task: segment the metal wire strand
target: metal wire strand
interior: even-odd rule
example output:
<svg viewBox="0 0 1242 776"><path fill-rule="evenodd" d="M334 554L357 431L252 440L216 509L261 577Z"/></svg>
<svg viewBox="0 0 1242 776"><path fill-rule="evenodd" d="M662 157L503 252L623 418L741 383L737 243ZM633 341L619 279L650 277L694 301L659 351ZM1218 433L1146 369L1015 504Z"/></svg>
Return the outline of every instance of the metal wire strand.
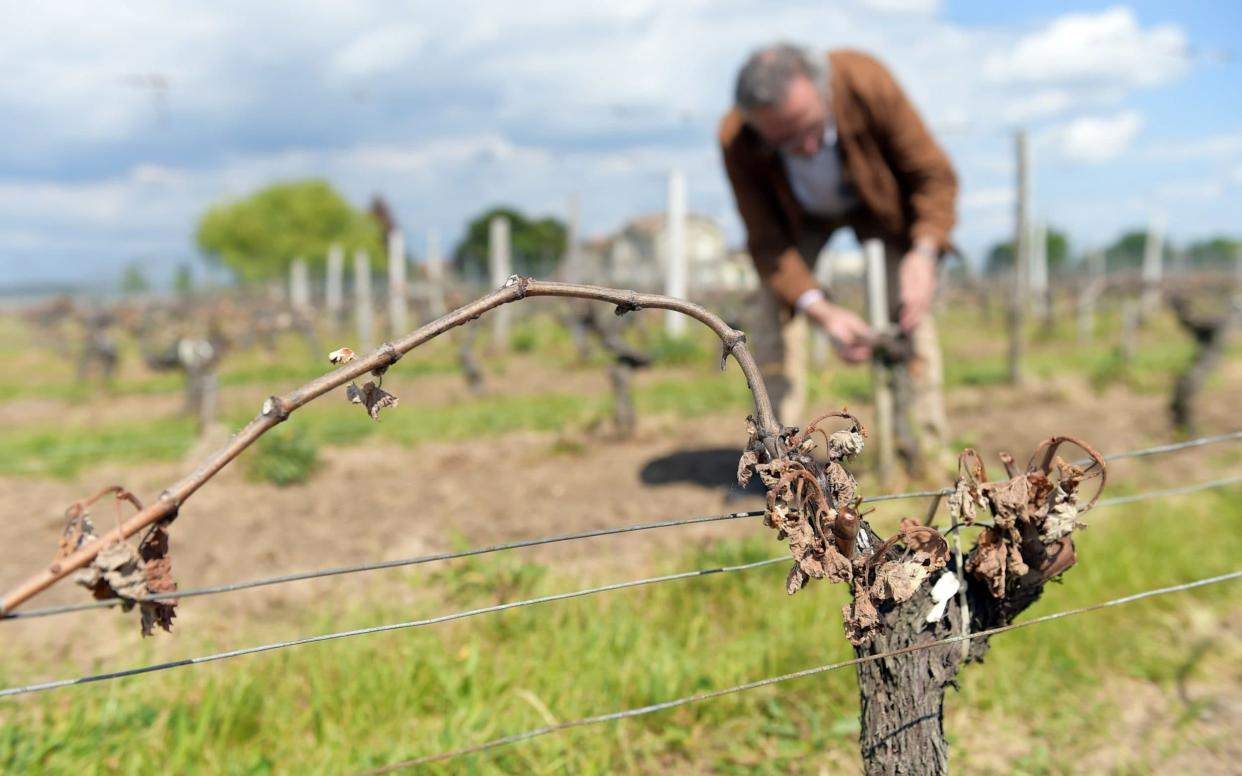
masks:
<svg viewBox="0 0 1242 776"><path fill-rule="evenodd" d="M0 697L19 695L167 670L175 668L212 662L230 658L345 638L420 627L491 613L607 592L716 574L742 571L792 561L788 554L783 556L744 564L691 571L612 584L467 610L413 621L341 631L228 651L205 656L172 661L116 671L0 689Z"/></svg>
<svg viewBox="0 0 1242 776"><path fill-rule="evenodd" d="M1145 457L1183 450L1217 443L1242 439L1242 430L1217 435L1201 437L1176 443L1171 443L1147 448L1121 452L1105 456L1106 461Z"/></svg>
<svg viewBox="0 0 1242 776"><path fill-rule="evenodd" d="M402 559L367 563L294 573L232 583L188 589L146 596L136 601L154 601L178 599L232 592L284 583L377 570L389 569L463 558L509 550L598 537L672 527L761 516L763 511L749 511L653 522L527 539L466 550L431 554ZM126 603L125 599L112 598L85 603L17 611L0 615L1 620L41 617L115 606Z"/></svg>
<svg viewBox="0 0 1242 776"><path fill-rule="evenodd" d="M1188 494L1205 490L1237 484L1242 484L1242 475L1171 488L1103 499L1096 503L1096 508L1120 505L1156 498Z"/></svg>
<svg viewBox="0 0 1242 776"><path fill-rule="evenodd" d="M308 644L344 638L425 626L490 613L606 592L714 574L746 570L789 561L788 555L756 562L647 578L501 604L412 621L336 632L235 650L119 671L103 673L8 688L0 690L0 697L25 694L75 685L115 679ZM1100 502L1097 506L1109 506L1153 498L1188 493L1242 482L1242 475L1189 486L1120 497ZM730 516L709 516L705 518L693 518L688 522L726 519ZM465 553L472 554L495 550L481 549ZM734 516L744 516L748 513L733 513ZM626 530L639 530L637 525ZM26 612L27 617L36 612Z"/></svg>
<svg viewBox="0 0 1242 776"><path fill-rule="evenodd" d="M672 700L622 711L582 718L546 726L458 749L406 760L359 772L354 776L373 776L489 750L565 730L636 717L745 691L923 650L994 635L1145 599L1175 593L1242 578L1242 569L1230 573L1182 584L1154 589L1087 606L1046 615L1022 622L920 644L887 652L819 666L722 689L691 695Z"/></svg>
<svg viewBox="0 0 1242 776"><path fill-rule="evenodd" d="M765 514L761 509L598 529L522 540L466 550L287 574L252 580L151 595L135 600L146 601L170 600L226 593L266 586L333 576L418 565L535 546L664 528L757 517ZM113 598L83 603L16 611L0 614L0 621L50 616L116 606L126 603L124 599ZM1242 438L1242 431L1218 435L1104 456L1108 460L1150 456ZM862 503L874 503L905 499L952 495L954 488L881 495L864 498ZM1239 477L1151 493L1150 497L1177 495L1239 482ZM1097 503L1097 507L1142 500L1144 495L1105 499Z"/></svg>
<svg viewBox="0 0 1242 776"><path fill-rule="evenodd" d="M174 668L325 641L424 626L510 609L586 596L599 593L680 580L700 576L746 570L791 561L788 555L745 564L685 572L624 582L463 611L420 620L343 631L229 651L206 656L75 678L59 680L0 690L0 697L49 690L67 686L121 678ZM1242 475L1188 486L1102 500L1096 507L1106 507L1154 498L1189 493L1213 488L1242 483ZM701 522L713 519L728 519L728 515L690 519ZM496 550L489 548L481 548L466 555ZM24 616L36 616L48 612L26 612ZM747 516L749 513L732 513L736 516Z"/></svg>

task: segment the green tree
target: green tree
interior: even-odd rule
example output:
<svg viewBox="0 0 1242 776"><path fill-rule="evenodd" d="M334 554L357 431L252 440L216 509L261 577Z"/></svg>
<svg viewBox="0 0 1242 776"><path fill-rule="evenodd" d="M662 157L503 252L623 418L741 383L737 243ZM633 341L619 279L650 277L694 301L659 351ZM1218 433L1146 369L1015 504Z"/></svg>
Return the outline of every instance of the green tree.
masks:
<svg viewBox="0 0 1242 776"><path fill-rule="evenodd" d="M554 218L530 219L513 208L495 207L484 212L469 222L465 236L456 249L453 259L454 267L465 278L477 281L488 278L487 264L490 222L495 215L509 218L512 249L513 272L521 274L545 278L554 271L566 248L566 226Z"/></svg>
<svg viewBox="0 0 1242 776"><path fill-rule="evenodd" d="M1109 270L1135 268L1142 265L1148 234L1146 229L1132 229L1125 232L1105 250L1106 265Z"/></svg>
<svg viewBox="0 0 1242 776"><path fill-rule="evenodd" d="M121 288L122 292L128 295L144 293L150 289L150 285L145 273L138 263L131 263L125 267L122 275L121 284Z"/></svg>
<svg viewBox="0 0 1242 776"><path fill-rule="evenodd" d="M1054 228L1048 227L1046 246L1050 272L1055 272L1065 265L1069 257L1070 246L1068 238L1065 233ZM993 275L1007 272L1012 268L1014 260L1014 249L1013 240L995 243L987 254L986 272Z"/></svg>
<svg viewBox="0 0 1242 776"><path fill-rule="evenodd" d="M273 184L246 198L213 206L200 219L197 232L197 244L209 258L231 269L245 282L284 276L295 256L305 257L312 269L323 269L330 244L339 243L349 252L365 248L370 254L372 267L380 271L386 264L381 230L370 216L354 208L324 180L305 180Z"/></svg>
<svg viewBox="0 0 1242 776"><path fill-rule="evenodd" d="M173 286L177 295L184 297L189 296L193 293L194 287L193 271L190 265L182 264L176 268L173 281Z"/></svg>
<svg viewBox="0 0 1242 776"><path fill-rule="evenodd" d="M1223 236L1218 236L1191 243L1187 249L1189 259L1192 264L1201 266L1206 265L1223 264L1232 266L1238 251L1242 249L1242 240Z"/></svg>

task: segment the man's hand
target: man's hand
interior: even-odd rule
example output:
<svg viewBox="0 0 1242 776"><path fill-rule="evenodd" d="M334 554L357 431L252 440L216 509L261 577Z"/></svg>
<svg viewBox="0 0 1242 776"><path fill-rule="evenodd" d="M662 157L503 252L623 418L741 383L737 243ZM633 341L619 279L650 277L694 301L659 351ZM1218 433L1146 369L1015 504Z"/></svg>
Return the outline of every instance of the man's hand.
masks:
<svg viewBox="0 0 1242 776"><path fill-rule="evenodd" d="M921 241L903 257L899 266L900 311L899 324L903 330L909 332L916 328L930 312L935 293L937 281L937 265L934 246Z"/></svg>
<svg viewBox="0 0 1242 776"><path fill-rule="evenodd" d="M806 307L805 314L814 321L824 330L833 346L844 361L854 364L867 361L871 356L874 333L870 326L857 315L851 311L821 299Z"/></svg>

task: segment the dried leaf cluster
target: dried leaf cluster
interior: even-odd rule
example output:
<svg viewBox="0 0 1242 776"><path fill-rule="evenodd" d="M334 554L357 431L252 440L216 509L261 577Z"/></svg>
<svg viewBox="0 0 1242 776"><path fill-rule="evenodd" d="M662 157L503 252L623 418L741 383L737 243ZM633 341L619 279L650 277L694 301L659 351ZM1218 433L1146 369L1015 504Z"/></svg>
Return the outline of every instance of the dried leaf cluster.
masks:
<svg viewBox="0 0 1242 776"><path fill-rule="evenodd" d="M166 522L152 526L136 547L126 540L117 541L103 548L89 565L74 575L74 581L89 590L97 600L120 598L123 611L139 606L143 636L152 635L156 625L167 631L171 630L177 599L153 601L143 600L151 595L174 592L178 587L173 579ZM94 496L74 503L66 511L66 523L53 565L98 537L89 513L89 506L104 495L114 492L118 526L120 522L119 507L121 501L128 501L140 509L141 505L137 498L122 488L114 486L104 489Z"/></svg>
<svg viewBox="0 0 1242 776"><path fill-rule="evenodd" d="M776 530L780 540L787 540L795 562L787 579L787 590L791 595L801 589L811 577L843 582L851 579L851 559L855 553L859 521L855 481L842 464L862 450L865 434L859 421L846 412L827 414L815 420L803 432L787 427L781 437L782 448L787 451L781 458L763 461L768 455L759 438L754 418L748 418L749 443L739 463L737 480L744 488L756 474L768 491L764 524ZM850 421L850 428L829 435L818 428L818 424L833 417ZM817 445L813 435L818 431L824 437L827 460L823 465L813 456Z"/></svg>
<svg viewBox="0 0 1242 776"><path fill-rule="evenodd" d="M1001 456L1011 477L1003 481L989 482L984 464L973 449L964 450L959 460L959 475L954 493L949 499L950 514L959 522L969 525L979 520L981 513L991 518L991 524L984 528L965 563L966 571L984 581L994 598L1005 598L1018 587L1040 585L1070 568L1076 559L1071 533L1084 526L1079 517L1095 504L1106 478L1106 466L1101 455L1082 441L1067 437L1054 437L1041 444L1033 454L1025 472L1013 472L1013 457ZM1063 460L1056 452L1067 441L1088 452L1091 462L1085 467ZM1080 505L1080 489L1085 481L1099 477L1100 485L1088 503Z"/></svg>
<svg viewBox="0 0 1242 776"><path fill-rule="evenodd" d="M906 601L932 572L944 566L948 557L947 543L934 530L913 524L903 525L901 531L887 542L877 543L861 521L856 481L843 464L863 451L866 433L858 419L844 411L818 417L802 431L787 427L781 439L784 456L769 461L753 420L749 420L750 441L739 463L738 482L744 486L757 474L767 489L765 524L776 530L779 540L787 540L794 563L786 579L787 593L796 594L812 578L851 583L856 594L845 610L847 636L856 644L866 643L878 620L877 606L888 600ZM829 434L818 426L833 418L847 421L848 427ZM815 456L817 432L824 440L825 460L822 464Z"/></svg>
<svg viewBox="0 0 1242 776"><path fill-rule="evenodd" d="M866 435L859 420L845 411L819 417L803 430L785 428L776 448L786 452L774 459L768 454L753 419L748 419L749 441L738 465L738 481L744 488L756 474L768 490L764 521L789 547L794 563L786 579L786 592L794 595L812 578L851 584L854 597L844 610L846 636L858 647L869 642L884 608L909 601L924 584L930 585L950 560L949 542L934 528L907 518L893 537L881 543L861 517L856 482L844 464L862 451ZM986 582L995 597L1003 597L1008 587L1025 581L1042 583L1066 570L1075 561L1070 534L1082 525L1079 518L1095 501L1079 507L1080 484L1104 472L1103 459L1083 442L1059 436L1037 448L1028 471L1002 482L988 482L983 465L972 449L961 456L962 473L950 502L952 513L961 523L974 524L981 513L992 518L966 562L966 569ZM1062 460L1055 452L1067 440L1089 452L1093 462L1086 468ZM818 427L832 417L848 422L847 428L829 434ZM815 456L817 432L824 439L825 457L822 464ZM933 601L942 616L947 595Z"/></svg>
<svg viewBox="0 0 1242 776"><path fill-rule="evenodd" d="M899 604L911 599L922 585L947 564L949 557L948 543L935 528L921 525L916 520L908 519L903 521L897 534L878 546L867 557L855 560L854 592L853 600L843 608L847 638L857 647L867 644L879 622L880 608L888 603Z"/></svg>
<svg viewBox="0 0 1242 776"><path fill-rule="evenodd" d="M346 397L350 403L363 405L371 418L378 423L380 411L388 407L395 407L400 402L396 396L382 389L382 379L385 369L372 370L372 375L376 376L376 381L367 381L360 387L352 381L346 388ZM329 353L329 360L332 364L341 365L354 361L356 357L355 352L346 346Z"/></svg>

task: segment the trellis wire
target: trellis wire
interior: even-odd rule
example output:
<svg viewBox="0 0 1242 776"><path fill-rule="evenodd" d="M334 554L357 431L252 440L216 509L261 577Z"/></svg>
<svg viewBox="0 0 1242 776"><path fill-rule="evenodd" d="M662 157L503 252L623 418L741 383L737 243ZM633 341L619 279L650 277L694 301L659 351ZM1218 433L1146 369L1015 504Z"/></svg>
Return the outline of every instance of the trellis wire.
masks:
<svg viewBox="0 0 1242 776"><path fill-rule="evenodd" d="M646 706L553 724L459 749L402 761L359 772L354 776L372 776L476 753L569 729L636 717L685 705L780 683L927 649L971 640L1049 622L1067 617L1122 605L1149 598L1193 589L1242 578L1242 569L1229 573L1182 584L1154 589L1091 605L1063 611L995 628L919 644L887 652L824 665L708 692L700 693Z"/></svg>
<svg viewBox="0 0 1242 776"><path fill-rule="evenodd" d="M196 658L191 658L118 671L15 687L0 690L0 697L30 693L75 685L115 679L296 646L351 637L431 625L479 615L606 592L679 580L713 574L747 570L790 561L789 555L740 565L698 570L617 583L474 609L413 621L341 631L224 652ZM1096 506L1101 507L1190 492L1242 482L1241 476L1184 487L1101 500Z"/></svg>
<svg viewBox="0 0 1242 776"><path fill-rule="evenodd" d="M760 516L763 511L748 511L704 516L598 529L527 539L458 551L431 554L409 558L375 562L296 573L146 596L141 601L154 601L185 598L231 592L265 586L332 576L410 566L469 557L503 551L570 541L663 528ZM12 612L0 616L0 620L39 617L114 606L125 603L124 599L112 598L93 602Z"/></svg>
<svg viewBox="0 0 1242 776"><path fill-rule="evenodd" d="M684 572L617 583L478 608L413 621L361 628L324 634L217 653L210 655L155 664L129 669L0 689L0 697L13 696L77 685L116 679L292 647L352 637L420 627L496 612L601 593L722 573L737 572L791 561L788 555L744 564Z"/></svg>
<svg viewBox="0 0 1242 776"><path fill-rule="evenodd" d="M535 546L649 530L762 516L763 510L753 510L613 527L521 540L478 548L288 574L146 596L141 601L160 601L218 594L311 579L425 564ZM97 601L5 613L0 616L0 621L50 616L115 606L127 602L119 597ZM1149 456L1242 438L1242 431L1104 456L1106 460ZM1096 506L1102 507L1160 497L1183 494L1242 482L1242 477L1234 477L1165 490L1101 500ZM951 495L955 490L946 488L941 490L920 491L874 496L862 499L864 504L903 499Z"/></svg>

